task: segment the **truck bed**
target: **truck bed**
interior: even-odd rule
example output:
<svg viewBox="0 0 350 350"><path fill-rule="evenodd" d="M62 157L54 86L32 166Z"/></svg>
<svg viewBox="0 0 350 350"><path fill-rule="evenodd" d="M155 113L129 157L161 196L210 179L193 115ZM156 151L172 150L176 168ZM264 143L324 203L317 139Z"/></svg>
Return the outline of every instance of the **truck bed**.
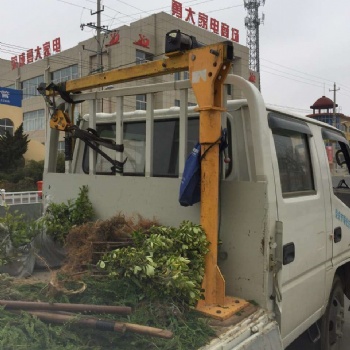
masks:
<svg viewBox="0 0 350 350"><path fill-rule="evenodd" d="M280 337L280 333L278 328L278 324L270 318L266 311L256 306L250 305L239 313L224 321L213 320L210 324L216 331L217 337L213 339L210 343L199 349L202 350L274 350L283 349L282 341Z"/></svg>

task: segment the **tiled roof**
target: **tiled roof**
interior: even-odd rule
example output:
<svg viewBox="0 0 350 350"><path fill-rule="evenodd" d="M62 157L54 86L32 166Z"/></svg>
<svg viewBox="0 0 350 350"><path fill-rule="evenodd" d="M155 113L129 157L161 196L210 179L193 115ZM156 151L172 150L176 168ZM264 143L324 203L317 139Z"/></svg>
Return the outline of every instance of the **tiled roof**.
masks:
<svg viewBox="0 0 350 350"><path fill-rule="evenodd" d="M317 100L312 106L309 107L312 109L326 109L333 108L333 102L330 98L323 96ZM336 103L336 107L338 106Z"/></svg>

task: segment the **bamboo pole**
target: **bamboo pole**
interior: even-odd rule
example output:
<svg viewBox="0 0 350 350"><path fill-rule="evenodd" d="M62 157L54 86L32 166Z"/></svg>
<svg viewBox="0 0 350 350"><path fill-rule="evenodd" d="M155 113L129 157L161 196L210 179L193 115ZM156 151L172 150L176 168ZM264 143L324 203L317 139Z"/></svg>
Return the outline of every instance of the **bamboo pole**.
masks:
<svg viewBox="0 0 350 350"><path fill-rule="evenodd" d="M80 315L47 312L43 311L39 311L27 310L27 312L37 317L42 320L49 322L58 323L64 323L71 322L75 324L84 326L92 328L99 330L108 331L112 331L124 333L125 331L129 331L135 333L157 337L166 339L170 339L173 337L173 333L170 331L158 328L145 326L137 324L117 322L110 320L103 320L92 317L80 317Z"/></svg>

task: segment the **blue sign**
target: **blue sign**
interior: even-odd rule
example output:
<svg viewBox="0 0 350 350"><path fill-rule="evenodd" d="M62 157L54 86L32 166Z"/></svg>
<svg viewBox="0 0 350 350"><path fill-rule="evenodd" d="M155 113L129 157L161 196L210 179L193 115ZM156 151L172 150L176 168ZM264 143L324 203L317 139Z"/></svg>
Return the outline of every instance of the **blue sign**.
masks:
<svg viewBox="0 0 350 350"><path fill-rule="evenodd" d="M0 104L4 104L13 106L18 107L22 107L22 90L18 90L9 88L6 88L0 87Z"/></svg>
<svg viewBox="0 0 350 350"><path fill-rule="evenodd" d="M337 219L343 223L343 224L349 228L350 228L350 219L348 218L337 209L335 211L336 220Z"/></svg>

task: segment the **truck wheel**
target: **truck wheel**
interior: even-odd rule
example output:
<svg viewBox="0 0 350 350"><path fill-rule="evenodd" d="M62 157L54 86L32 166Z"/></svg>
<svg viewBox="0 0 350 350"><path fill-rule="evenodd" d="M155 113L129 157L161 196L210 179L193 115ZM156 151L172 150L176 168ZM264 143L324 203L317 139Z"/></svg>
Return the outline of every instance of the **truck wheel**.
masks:
<svg viewBox="0 0 350 350"><path fill-rule="evenodd" d="M341 280L339 276L335 275L331 292L326 310L321 320L321 350L336 350L340 348L340 340L342 336L342 330L344 322L344 295L343 288Z"/></svg>

